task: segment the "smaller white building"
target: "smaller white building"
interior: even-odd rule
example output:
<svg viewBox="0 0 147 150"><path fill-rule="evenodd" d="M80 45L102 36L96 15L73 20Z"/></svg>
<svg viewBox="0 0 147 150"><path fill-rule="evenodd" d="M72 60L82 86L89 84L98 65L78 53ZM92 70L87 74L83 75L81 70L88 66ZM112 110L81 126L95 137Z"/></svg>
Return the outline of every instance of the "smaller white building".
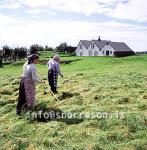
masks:
<svg viewBox="0 0 147 150"><path fill-rule="evenodd" d="M81 40L78 45L76 51L76 56L125 56L132 55L135 53L130 49L132 48L130 48L123 42L113 42L105 40L101 40L99 36L99 39L97 40L87 41L89 40Z"/></svg>

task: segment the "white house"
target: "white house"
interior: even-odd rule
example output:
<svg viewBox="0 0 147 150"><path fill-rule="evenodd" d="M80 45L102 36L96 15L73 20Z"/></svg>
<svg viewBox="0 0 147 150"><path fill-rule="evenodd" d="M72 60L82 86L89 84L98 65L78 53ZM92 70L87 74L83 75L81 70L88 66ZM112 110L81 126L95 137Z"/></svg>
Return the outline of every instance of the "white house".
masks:
<svg viewBox="0 0 147 150"><path fill-rule="evenodd" d="M127 56L132 55L135 53L130 49L132 48L130 48L123 42L114 42L103 40L100 39L100 36L98 40L87 41L89 40L80 40L80 41L77 47L76 52L76 56Z"/></svg>

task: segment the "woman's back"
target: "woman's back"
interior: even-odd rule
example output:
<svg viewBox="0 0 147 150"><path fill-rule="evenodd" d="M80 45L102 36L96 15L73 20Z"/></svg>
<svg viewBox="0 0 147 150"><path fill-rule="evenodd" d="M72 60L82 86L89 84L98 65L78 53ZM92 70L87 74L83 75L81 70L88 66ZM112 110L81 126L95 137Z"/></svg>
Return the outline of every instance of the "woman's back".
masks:
<svg viewBox="0 0 147 150"><path fill-rule="evenodd" d="M23 78L24 77L28 78L32 80L32 74L36 69L34 64L28 64L25 69L23 74Z"/></svg>

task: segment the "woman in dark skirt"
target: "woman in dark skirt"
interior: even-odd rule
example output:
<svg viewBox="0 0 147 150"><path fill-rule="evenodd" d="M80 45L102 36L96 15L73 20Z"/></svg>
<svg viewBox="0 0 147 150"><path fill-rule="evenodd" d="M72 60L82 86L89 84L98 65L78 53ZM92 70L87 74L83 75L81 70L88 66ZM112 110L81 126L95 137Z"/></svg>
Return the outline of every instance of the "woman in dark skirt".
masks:
<svg viewBox="0 0 147 150"><path fill-rule="evenodd" d="M62 73L60 71L60 66L59 61L60 63L60 59L59 55L55 55L52 59L49 60L48 65L49 70L48 71L48 78L49 84L51 88L51 90L53 93L57 93L57 80L59 74L62 78L63 77Z"/></svg>
<svg viewBox="0 0 147 150"><path fill-rule="evenodd" d="M45 82L41 80L37 75L37 73L35 65L36 64L39 62L39 56L36 54L34 54L29 57L28 58L28 63L25 67L23 71L23 74L20 82L19 95L19 102L18 100L17 110L16 110L18 115L22 114L21 113L21 109L24 107L26 107L30 109L30 108L34 108L35 104L36 85L36 83L43 83Z"/></svg>

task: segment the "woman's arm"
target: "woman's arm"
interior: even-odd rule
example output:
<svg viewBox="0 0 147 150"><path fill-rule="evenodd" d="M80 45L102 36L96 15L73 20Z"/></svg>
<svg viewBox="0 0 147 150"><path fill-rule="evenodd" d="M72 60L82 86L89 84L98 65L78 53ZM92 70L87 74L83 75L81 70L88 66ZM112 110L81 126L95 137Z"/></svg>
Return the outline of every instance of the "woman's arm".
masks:
<svg viewBox="0 0 147 150"><path fill-rule="evenodd" d="M37 75L36 67L35 66L31 68L31 70L32 80L36 83L42 83L42 81Z"/></svg>
<svg viewBox="0 0 147 150"><path fill-rule="evenodd" d="M50 71L51 67L51 60L49 60L47 66L48 64L48 68Z"/></svg>
<svg viewBox="0 0 147 150"><path fill-rule="evenodd" d="M63 76L63 75L60 70L60 66L58 62L56 65L57 72L62 78Z"/></svg>

